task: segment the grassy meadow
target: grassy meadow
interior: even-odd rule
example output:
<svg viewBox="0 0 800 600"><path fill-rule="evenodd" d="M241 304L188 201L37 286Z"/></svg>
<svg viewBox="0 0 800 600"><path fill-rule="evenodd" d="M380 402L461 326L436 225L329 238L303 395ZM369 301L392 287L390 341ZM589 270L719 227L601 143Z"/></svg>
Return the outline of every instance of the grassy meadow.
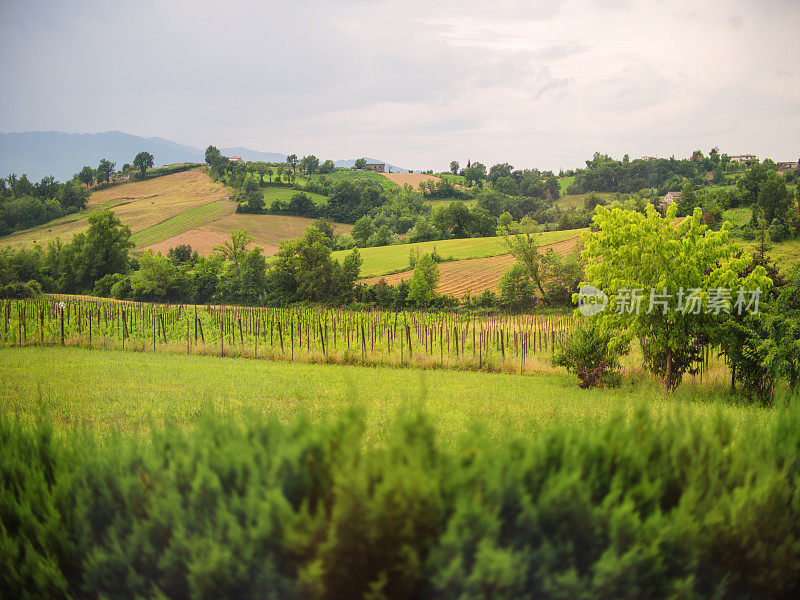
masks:
<svg viewBox="0 0 800 600"><path fill-rule="evenodd" d="M323 177L330 181L338 182L341 181L367 181L379 184L383 188L388 190L399 187L395 183L378 173L370 171L361 171L337 169L332 173L321 175L312 175L311 179L316 179Z"/></svg>
<svg viewBox="0 0 800 600"><path fill-rule="evenodd" d="M666 414L679 408L692 418L705 419L722 413L742 428L751 428L765 420L769 410L723 402L723 387L704 386L688 378L673 396L666 396L655 383L645 378L631 378L618 390L579 390L573 377L557 371L522 377L510 374L262 361L204 356L48 347L8 348L0 348L0 411L30 419L43 413L61 426L82 425L101 431L112 429L135 432L168 423L190 426L208 409L243 420L251 413L274 416L286 421L303 414L325 422L354 407L365 412L369 441L384 441L394 414L403 407L420 406L433 417L444 440L456 440L478 422L493 438L502 439L507 433L529 439L542 429L561 422L590 426L619 411L630 413L644 402L656 413Z"/></svg>
<svg viewBox="0 0 800 600"><path fill-rule="evenodd" d="M280 200L288 203L295 194L300 193L295 189L287 187L269 186L262 189L266 207L271 207L276 200ZM328 198L324 195L308 192L302 192L310 197L315 204L320 205L327 204Z"/></svg>

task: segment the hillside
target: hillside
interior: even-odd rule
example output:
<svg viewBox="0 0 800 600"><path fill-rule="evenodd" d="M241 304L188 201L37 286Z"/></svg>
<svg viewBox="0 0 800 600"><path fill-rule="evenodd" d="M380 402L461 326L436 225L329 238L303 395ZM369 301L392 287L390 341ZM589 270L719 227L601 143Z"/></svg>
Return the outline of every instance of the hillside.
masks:
<svg viewBox="0 0 800 600"><path fill-rule="evenodd" d="M313 220L307 218L269 215L235 215L236 204L228 200L230 193L224 186L211 180L208 175L199 170L192 170L143 181L116 185L92 192L86 212L65 217L0 239L0 245L9 245L15 248L43 245L58 238L66 244L74 235L88 229L88 216L93 210L108 209L131 228L136 249L152 249L164 252L176 245L186 243L206 255L227 238L231 229L244 227L256 240L256 244L264 249L266 254L274 254L280 241L299 236ZM338 231L349 232L351 226L337 225Z"/></svg>

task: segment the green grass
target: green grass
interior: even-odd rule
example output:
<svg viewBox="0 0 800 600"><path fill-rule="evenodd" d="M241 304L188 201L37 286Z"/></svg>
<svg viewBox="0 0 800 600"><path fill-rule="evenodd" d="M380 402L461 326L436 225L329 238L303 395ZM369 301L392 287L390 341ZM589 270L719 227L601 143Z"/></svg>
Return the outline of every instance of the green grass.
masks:
<svg viewBox="0 0 800 600"><path fill-rule="evenodd" d="M408 268L409 253L412 248L418 249L423 253L431 252L435 248L438 254L445 258L451 257L457 260L481 258L509 253L501 237L486 237L484 238L472 238L426 242L371 248L364 248L359 250L363 261L361 272L361 277L370 277L399 272ZM585 230L569 230L546 232L539 234L539 245L554 243L575 237ZM350 251L339 251L332 254L341 261Z"/></svg>
<svg viewBox="0 0 800 600"><path fill-rule="evenodd" d="M436 209L438 207L446 207L453 203L458 202L463 202L465 206L471 209L477 205L477 200L474 199L464 200L457 198L438 198L436 199L431 199L426 201L428 205L430 205L432 209Z"/></svg>
<svg viewBox="0 0 800 600"><path fill-rule="evenodd" d="M614 193L594 192L589 193L573 195L562 195L560 199L556 201L556 204L560 209L565 210L575 209L579 210L583 209L586 200L589 195L593 193L607 202L610 203L617 199L618 194ZM620 195L622 200L625 195Z"/></svg>
<svg viewBox="0 0 800 600"><path fill-rule="evenodd" d="M570 176L568 177L564 177L558 180L559 181L560 193L562 196L566 194L566 191L569 187L575 181L575 176Z"/></svg>
<svg viewBox="0 0 800 600"><path fill-rule="evenodd" d="M369 171L337 170L332 173L323 175L314 175L311 179L316 179L320 177L324 177L331 181L337 182L342 181L369 181L377 183L387 190L398 188L397 184L377 173Z"/></svg>
<svg viewBox="0 0 800 600"><path fill-rule="evenodd" d="M295 189L286 187L267 187L263 189L263 195L266 207L271 207L274 201L279 200L288 203L294 195L301 192ZM316 205L326 205L329 199L323 195L310 192L302 192L309 196Z"/></svg>
<svg viewBox="0 0 800 600"><path fill-rule="evenodd" d="M729 209L723 212L723 219L731 222L735 226L741 227L748 224L752 217L752 209L748 207L741 207L743 208Z"/></svg>
<svg viewBox="0 0 800 600"><path fill-rule="evenodd" d="M466 180L463 176L459 175L454 175L451 173L441 173L437 175L437 176L443 179L451 182L458 185L466 185Z"/></svg>
<svg viewBox="0 0 800 600"><path fill-rule="evenodd" d="M738 426L749 427L767 419L769 411L719 402L721 391L684 383L673 397L665 397L652 382L628 384L617 390L578 390L573 376L559 375L524 376L455 371L438 371L258 361L244 359L46 347L0 348L0 412L31 418L43 413L61 427L82 423L100 432L112 428L134 433L169 422L187 426L197 423L203 411L210 408L243 420L253 412L272 415L286 421L302 413L316 420L328 420L353 407L364 411L370 441L382 441L398 408L419 404L432 415L444 439L455 440L477 422L498 440L514 433L526 437L559 421L591 424L620 410L631 412L644 400L654 412L668 412L680 406L692 417L703 418L725 412Z"/></svg>
<svg viewBox="0 0 800 600"><path fill-rule="evenodd" d="M159 242L189 230L199 227L233 212L231 201L223 200L196 207L169 219L134 234L131 239L139 247L145 247Z"/></svg>

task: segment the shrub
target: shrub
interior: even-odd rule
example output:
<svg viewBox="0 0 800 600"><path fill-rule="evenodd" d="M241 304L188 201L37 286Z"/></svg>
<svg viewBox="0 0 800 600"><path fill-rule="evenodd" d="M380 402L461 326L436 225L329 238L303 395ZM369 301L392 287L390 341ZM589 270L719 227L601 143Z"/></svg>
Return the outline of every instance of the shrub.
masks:
<svg viewBox="0 0 800 600"><path fill-rule="evenodd" d="M146 437L105 432L100 440L84 429L55 432L46 422L21 423L0 415L0 585L5 598L270 598L279 599L370 598L796 598L800 592L800 404L764 414L758 427L738 427L720 414L701 419L689 412L658 417L642 407L630 415L620 413L592 426L553 424L536 435L518 439L497 438L477 429L460 440L439 442L431 419L418 412L396 417L385 440L373 445L363 440L364 420L353 415L315 425L302 417L287 424L250 414L242 425L208 414L194 428L156 428Z"/></svg>
<svg viewBox="0 0 800 600"><path fill-rule="evenodd" d="M579 388L615 386L619 385L620 374L614 371L619 367L619 354L611 347L611 335L602 329L601 325L594 320L582 319L577 322L571 336L566 337L560 342L552 359L554 365L566 367L568 371L577 375Z"/></svg>

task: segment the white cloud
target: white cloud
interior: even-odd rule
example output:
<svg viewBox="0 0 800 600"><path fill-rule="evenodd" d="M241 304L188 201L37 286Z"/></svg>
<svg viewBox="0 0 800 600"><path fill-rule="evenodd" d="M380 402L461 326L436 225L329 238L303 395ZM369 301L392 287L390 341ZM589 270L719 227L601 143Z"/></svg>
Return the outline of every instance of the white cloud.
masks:
<svg viewBox="0 0 800 600"><path fill-rule="evenodd" d="M141 135L157 135L196 145L245 145L264 150L305 153L334 158L368 155L416 168L444 168L452 158L551 168L578 166L593 153L684 155L697 147L793 158L800 154L797 140L788 133L800 129L800 86L793 63L799 6L785 0L769 0L768 10L744 0L689 1L549 0L534 2L521 0L420 2L398 0L290 3L155 1L133 5L86 0L65 5L56 1L14 2L0 4L0 71L7 88L0 101L0 130L57 129L71 131L118 129Z"/></svg>

